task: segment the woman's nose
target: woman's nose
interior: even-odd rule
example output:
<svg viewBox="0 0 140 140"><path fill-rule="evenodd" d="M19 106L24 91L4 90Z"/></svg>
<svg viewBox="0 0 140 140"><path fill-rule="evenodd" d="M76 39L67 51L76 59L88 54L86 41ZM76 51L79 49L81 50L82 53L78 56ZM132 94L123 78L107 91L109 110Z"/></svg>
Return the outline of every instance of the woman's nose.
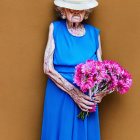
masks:
<svg viewBox="0 0 140 140"><path fill-rule="evenodd" d="M79 14L79 10L75 11L72 13L76 14Z"/></svg>

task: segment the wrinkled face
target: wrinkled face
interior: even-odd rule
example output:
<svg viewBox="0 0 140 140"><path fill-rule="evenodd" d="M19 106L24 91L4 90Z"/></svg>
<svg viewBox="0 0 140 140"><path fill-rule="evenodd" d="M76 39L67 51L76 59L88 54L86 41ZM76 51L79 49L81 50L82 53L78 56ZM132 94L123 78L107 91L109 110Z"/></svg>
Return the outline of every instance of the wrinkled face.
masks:
<svg viewBox="0 0 140 140"><path fill-rule="evenodd" d="M66 15L66 19L71 22L82 22L82 21L84 18L86 11L87 10L74 10L66 8L64 10L64 14Z"/></svg>

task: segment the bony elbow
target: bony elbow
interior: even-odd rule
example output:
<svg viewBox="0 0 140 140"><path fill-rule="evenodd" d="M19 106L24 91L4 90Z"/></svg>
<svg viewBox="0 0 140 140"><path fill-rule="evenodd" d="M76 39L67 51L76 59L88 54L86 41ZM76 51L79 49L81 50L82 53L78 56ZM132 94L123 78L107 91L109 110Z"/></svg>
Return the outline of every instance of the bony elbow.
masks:
<svg viewBox="0 0 140 140"><path fill-rule="evenodd" d="M44 69L44 73L47 75L49 75L51 72L51 70L49 69Z"/></svg>
<svg viewBox="0 0 140 140"><path fill-rule="evenodd" d="M49 71L44 69L44 74L48 75L49 73Z"/></svg>

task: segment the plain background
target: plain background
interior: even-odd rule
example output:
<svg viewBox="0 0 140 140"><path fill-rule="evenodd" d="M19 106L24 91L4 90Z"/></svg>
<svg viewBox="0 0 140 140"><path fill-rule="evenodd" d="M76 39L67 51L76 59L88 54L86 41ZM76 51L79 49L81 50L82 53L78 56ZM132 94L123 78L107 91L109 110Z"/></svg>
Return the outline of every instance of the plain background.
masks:
<svg viewBox="0 0 140 140"><path fill-rule="evenodd" d="M53 0L1 0L0 3L0 140L40 140L41 136L41 132L43 112L44 100L47 81L47 77L43 72L43 65L44 53L48 37L49 24L53 21L57 20L55 11L54 9ZM140 66L140 41L140 0L99 0L99 6L94 9L87 22L92 25L101 30L100 35L101 35L101 39L103 55L103 59L111 59L118 62L131 73L133 80L133 85L127 93L123 95L116 93L105 97L99 105L99 112L101 135L101 140L136 140L140 139L139 126L140 128L140 94L139 90Z"/></svg>

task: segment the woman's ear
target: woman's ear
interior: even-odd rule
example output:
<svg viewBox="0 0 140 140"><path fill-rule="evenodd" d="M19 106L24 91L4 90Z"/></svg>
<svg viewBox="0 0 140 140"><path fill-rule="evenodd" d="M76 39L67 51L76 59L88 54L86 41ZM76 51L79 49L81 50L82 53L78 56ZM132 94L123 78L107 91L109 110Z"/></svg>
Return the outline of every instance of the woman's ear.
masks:
<svg viewBox="0 0 140 140"><path fill-rule="evenodd" d="M63 8L60 10L62 18L65 19L66 19L66 15L65 8Z"/></svg>
<svg viewBox="0 0 140 140"><path fill-rule="evenodd" d="M61 15L65 15L65 9L63 8L60 9Z"/></svg>

